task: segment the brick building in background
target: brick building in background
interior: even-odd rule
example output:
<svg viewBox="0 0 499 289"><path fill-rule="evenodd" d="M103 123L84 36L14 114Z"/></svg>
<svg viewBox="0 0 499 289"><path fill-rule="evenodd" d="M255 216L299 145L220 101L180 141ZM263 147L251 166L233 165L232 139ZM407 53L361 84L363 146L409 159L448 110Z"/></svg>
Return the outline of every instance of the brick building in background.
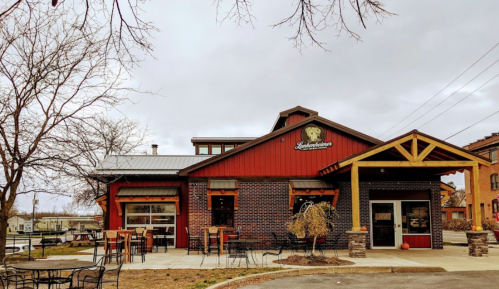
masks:
<svg viewBox="0 0 499 289"><path fill-rule="evenodd" d="M195 155L187 156L157 155L157 146L153 148L153 156L108 156L94 173L95 177L114 180L106 194L96 200L106 213L108 229L153 226L160 234L167 233L170 247L187 247L186 226L195 235L202 234L202 227L217 226L232 228L241 226L241 237L270 240L273 233L285 238L287 223L306 201L331 203L338 212L332 234L341 234L339 248L347 248L349 234L358 234L362 226L367 227L366 247L375 249L398 248L405 240L414 248L426 248L441 249L443 245L441 221L441 188L440 176L471 168L478 178L478 166L490 166L488 159L414 130L389 141L384 142L319 116L318 112L298 106L280 113L269 134L256 138L193 138L191 142L195 148ZM472 193L479 197L479 190ZM480 222L480 214L475 219Z"/></svg>
<svg viewBox="0 0 499 289"><path fill-rule="evenodd" d="M494 219L499 220L497 213L499 210L498 204L499 184L499 180L498 176L499 172L498 156L499 144L499 133L493 133L491 135L465 146L464 149L468 150L478 155L489 158L491 161L491 165L480 167L480 176L479 183L481 195L480 202L482 219ZM473 210L471 191L472 189L471 183L470 172L465 170L466 209L466 213L469 218Z"/></svg>

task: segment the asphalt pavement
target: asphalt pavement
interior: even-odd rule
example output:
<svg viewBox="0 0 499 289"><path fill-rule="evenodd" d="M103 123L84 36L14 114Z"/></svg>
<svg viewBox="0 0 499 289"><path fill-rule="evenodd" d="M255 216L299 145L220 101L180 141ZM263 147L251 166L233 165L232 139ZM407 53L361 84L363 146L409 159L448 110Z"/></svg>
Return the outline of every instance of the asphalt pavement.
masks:
<svg viewBox="0 0 499 289"><path fill-rule="evenodd" d="M258 284L241 287L241 289L272 289L276 288L297 289L314 289L347 288L351 289L360 288L380 289L429 288L447 289L492 288L497 288L498 278L499 271L463 271L459 272L425 273L403 273L397 274L393 273L375 274L338 274L316 275L309 275L294 277L282 278Z"/></svg>

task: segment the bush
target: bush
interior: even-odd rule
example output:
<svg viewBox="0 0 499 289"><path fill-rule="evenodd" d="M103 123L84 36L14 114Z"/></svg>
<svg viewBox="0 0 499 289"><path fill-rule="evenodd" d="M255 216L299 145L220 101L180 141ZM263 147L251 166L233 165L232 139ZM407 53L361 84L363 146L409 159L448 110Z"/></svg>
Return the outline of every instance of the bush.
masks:
<svg viewBox="0 0 499 289"><path fill-rule="evenodd" d="M443 220L442 222L442 226L443 230L462 231L471 230L472 223L471 220L461 219L453 219L449 220Z"/></svg>
<svg viewBox="0 0 499 289"><path fill-rule="evenodd" d="M482 221L482 226L483 230L489 230L493 231L493 230L498 228L498 225L496 220L494 219L487 219Z"/></svg>

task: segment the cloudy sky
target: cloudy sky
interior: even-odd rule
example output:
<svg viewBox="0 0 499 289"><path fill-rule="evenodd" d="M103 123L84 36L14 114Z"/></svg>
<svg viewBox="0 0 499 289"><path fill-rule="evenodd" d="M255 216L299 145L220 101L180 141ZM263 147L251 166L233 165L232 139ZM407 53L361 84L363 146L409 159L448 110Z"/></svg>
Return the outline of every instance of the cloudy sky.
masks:
<svg viewBox="0 0 499 289"><path fill-rule="evenodd" d="M499 42L496 30L499 25L499 1L406 1L382 0L387 10L396 14L380 24L369 18L366 30L353 19L348 23L363 39L359 42L345 35L337 38L337 32L332 28L317 35L320 40L327 43L328 52L314 46L298 51L287 38L295 31L290 27L270 28L293 11L292 0L259 1L253 5L254 26L238 26L228 20L221 25L216 22L216 10L211 1L151 1L144 6L143 18L155 23L161 31L154 34L154 58L146 57L140 68L133 73L132 85L144 90L160 91L156 97L131 95L133 102L120 106L114 115L139 119L154 132L150 142L159 144L159 154L194 154L194 149L190 142L190 137L211 136L259 136L268 133L279 112L298 105L318 111L321 116L382 140L390 139L415 128L443 140L499 110L499 77L492 79L499 71L499 63L482 72L499 59L499 47L493 50L452 84L451 82ZM498 131L499 113L448 140L455 145L462 146ZM51 206L58 207L67 200L41 199ZM403 122L398 123L434 96L435 97ZM454 182L460 187L465 187L461 177L453 177ZM20 207L25 209L27 201L21 199ZM150 150L149 145L142 150Z"/></svg>

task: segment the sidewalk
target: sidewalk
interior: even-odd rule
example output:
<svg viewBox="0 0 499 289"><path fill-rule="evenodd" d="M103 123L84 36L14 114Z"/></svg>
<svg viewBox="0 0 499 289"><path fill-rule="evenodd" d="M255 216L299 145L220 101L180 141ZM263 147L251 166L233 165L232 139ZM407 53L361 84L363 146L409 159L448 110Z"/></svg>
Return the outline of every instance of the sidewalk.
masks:
<svg viewBox="0 0 499 289"><path fill-rule="evenodd" d="M348 258L348 250L339 250L339 258L353 262L356 264L348 267L385 267L441 267L448 271L470 271L499 270L499 245L491 245L489 248L489 257L472 257L468 256L468 248L465 246L444 246L444 250L427 250L415 249L406 251L400 250L369 250L366 252L367 258ZM167 253L148 253L146 256L146 262L141 263L140 258L136 258L135 262L124 265L123 269L201 269L226 268L226 259L225 255L220 257L220 266L217 266L217 257L212 255L206 258L202 267L200 267L202 256L192 251L190 256L185 249L169 249ZM48 259L67 259L92 261L93 255L74 255L70 256L52 256ZM268 256L267 267L278 267L279 265L272 262L275 258ZM261 254L257 254L257 264L261 265ZM284 268L304 268L304 267L284 265ZM333 256L333 251L327 251L326 256ZM93 253L93 249L89 249L81 252ZM288 251L284 253L284 259L291 253ZM233 267L238 268L238 259ZM244 260L240 267L245 268ZM254 263L250 267L255 267Z"/></svg>

